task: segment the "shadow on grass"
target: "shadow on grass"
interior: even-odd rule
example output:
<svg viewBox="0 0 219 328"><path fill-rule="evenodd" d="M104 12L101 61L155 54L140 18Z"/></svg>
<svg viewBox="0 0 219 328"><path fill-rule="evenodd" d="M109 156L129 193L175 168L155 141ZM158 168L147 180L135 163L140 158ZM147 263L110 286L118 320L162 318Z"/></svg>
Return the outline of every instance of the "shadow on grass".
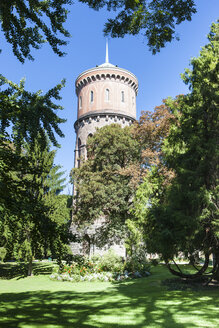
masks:
<svg viewBox="0 0 219 328"><path fill-rule="evenodd" d="M28 268L28 264L21 262L22 263L12 262L10 263L1 263L0 266L0 278L3 279L11 279L15 278L19 279L22 278L27 277ZM39 262L35 262L37 263L33 263L33 274L36 275L47 275L52 273L53 265L54 264Z"/></svg>
<svg viewBox="0 0 219 328"><path fill-rule="evenodd" d="M69 291L58 291L54 292L44 291L40 291L0 294L1 307L0 308L0 327L8 327L12 328L23 327L57 327L92 328L94 327L103 328L135 328L133 327L144 328L148 327L183 328L218 327L214 323L217 317L217 311L214 297L206 291L202 291L201 295L190 291L183 292L179 291L166 291L155 287L156 292L153 292L153 285L148 288L142 279L126 284L115 285L104 290L98 291L87 292L83 289L86 285L81 284L82 288L81 292L72 291L73 285L69 284ZM200 324L203 320L207 323L212 322L212 325L205 326ZM201 316L201 321L194 320L195 316Z"/></svg>

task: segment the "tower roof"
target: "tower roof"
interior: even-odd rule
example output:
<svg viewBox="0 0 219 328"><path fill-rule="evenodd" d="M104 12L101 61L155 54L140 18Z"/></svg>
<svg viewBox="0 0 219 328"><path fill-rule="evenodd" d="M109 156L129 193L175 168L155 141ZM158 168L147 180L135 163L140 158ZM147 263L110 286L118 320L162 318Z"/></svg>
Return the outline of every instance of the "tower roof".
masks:
<svg viewBox="0 0 219 328"><path fill-rule="evenodd" d="M98 65L98 67L103 67L108 68L108 67L110 68L115 67L117 66L112 64L109 62L109 58L108 43L108 39L106 39L106 50L105 63L101 64L102 65Z"/></svg>
<svg viewBox="0 0 219 328"><path fill-rule="evenodd" d="M106 54L105 61L104 63L100 65L95 65L97 66L86 70L79 74L75 81L76 89L76 94L77 92L78 82L81 80L82 76L86 79L90 79L88 77L89 74L91 79L93 79L95 75L101 74L101 76L106 74L117 75L127 75L127 74L132 77L130 78L135 80L133 81L136 87L136 92L137 94L138 85L138 81L136 76L131 72L126 69L121 68L116 65L111 64L109 61L108 42L107 40L106 45ZM127 78L127 77L128 76L124 77Z"/></svg>

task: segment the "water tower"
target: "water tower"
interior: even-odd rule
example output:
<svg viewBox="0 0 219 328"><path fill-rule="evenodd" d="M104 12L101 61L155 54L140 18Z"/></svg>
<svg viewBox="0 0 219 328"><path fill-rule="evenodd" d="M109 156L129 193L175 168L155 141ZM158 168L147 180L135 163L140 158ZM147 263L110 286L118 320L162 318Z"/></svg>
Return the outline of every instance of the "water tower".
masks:
<svg viewBox="0 0 219 328"><path fill-rule="evenodd" d="M78 99L77 114L77 119L74 125L76 135L75 158L74 167L79 167L82 159L86 161L87 155L86 146L88 137L94 134L97 128L114 123L118 123L123 127L131 125L136 120L136 98L138 90L138 81L135 75L129 71L109 63L108 50L108 44L106 44L106 56L105 63L85 71L78 76L75 83L76 93ZM92 227L83 231L84 243L71 243L71 247L74 254L87 254L91 255L95 253L102 253L103 249L98 249L95 244L95 231L104 222L104 217L96 220ZM125 256L125 248L123 243L112 246L118 255ZM78 234L78 227L73 223L70 230L75 234ZM105 251L108 248L106 244Z"/></svg>
<svg viewBox="0 0 219 328"><path fill-rule="evenodd" d="M138 81L135 75L129 71L121 68L109 63L108 52L108 43L106 46L106 58L105 63L85 71L78 76L75 83L76 93L78 98L77 115L77 120L74 125L76 135L75 158L75 167L80 166L80 160L82 157L86 159L86 148L87 138L95 133L96 129L113 123L117 123L124 127L131 124L136 118L136 97L138 90Z"/></svg>

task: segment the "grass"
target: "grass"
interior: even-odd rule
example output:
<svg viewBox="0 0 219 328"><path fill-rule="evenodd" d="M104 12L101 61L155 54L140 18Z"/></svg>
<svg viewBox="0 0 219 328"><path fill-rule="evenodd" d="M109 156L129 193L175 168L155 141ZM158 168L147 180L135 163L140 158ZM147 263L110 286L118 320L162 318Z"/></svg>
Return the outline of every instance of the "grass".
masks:
<svg viewBox="0 0 219 328"><path fill-rule="evenodd" d="M138 279L127 282L114 283L104 282L92 282L74 283L50 281L48 275L40 275L32 277L21 278L20 271L18 277L10 279L0 279L0 327L21 328L44 327L48 328L52 327L99 328L144 328L156 328L160 327L173 328L210 328L219 326L218 311L218 290L209 288L197 290L188 289L184 290L170 290L161 282L172 277L163 265L152 269L152 275L146 278ZM39 264L39 272L43 272L42 264ZM0 267L0 275L4 276L1 272L7 272ZM49 271L48 264L44 264L45 268Z"/></svg>

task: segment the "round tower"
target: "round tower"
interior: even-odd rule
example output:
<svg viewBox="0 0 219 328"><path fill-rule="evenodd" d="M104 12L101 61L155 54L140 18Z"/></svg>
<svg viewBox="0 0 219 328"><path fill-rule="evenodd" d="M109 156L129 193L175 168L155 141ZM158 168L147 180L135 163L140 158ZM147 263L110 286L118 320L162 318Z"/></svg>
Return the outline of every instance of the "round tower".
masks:
<svg viewBox="0 0 219 328"><path fill-rule="evenodd" d="M135 75L127 70L118 67L109 63L108 54L108 44L106 47L106 58L105 63L85 71L78 76L75 83L77 98L78 96L77 119L74 125L76 136L75 163L75 167L80 167L80 160L82 157L86 159L86 148L87 138L95 133L96 129L113 123L117 123L124 127L131 124L136 118L136 97L138 90L138 81Z"/></svg>

